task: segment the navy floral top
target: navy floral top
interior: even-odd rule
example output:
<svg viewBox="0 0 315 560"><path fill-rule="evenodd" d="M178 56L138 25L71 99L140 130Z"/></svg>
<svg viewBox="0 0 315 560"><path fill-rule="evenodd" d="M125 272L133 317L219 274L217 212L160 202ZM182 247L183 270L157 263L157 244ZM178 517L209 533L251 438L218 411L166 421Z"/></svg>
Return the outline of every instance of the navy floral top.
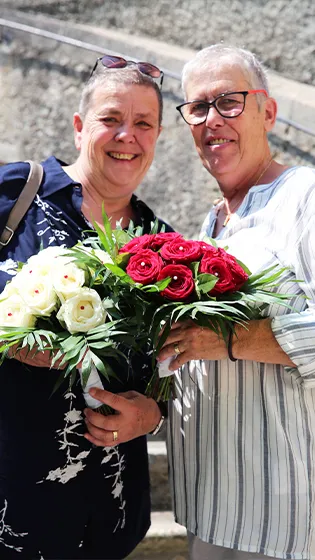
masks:
<svg viewBox="0 0 315 560"><path fill-rule="evenodd" d="M69 393L65 384L52 394L59 372L53 369L31 367L16 360L6 360L0 369L0 554L2 560L21 559L119 559L127 556L144 536L150 524L150 497L146 437L141 437L113 448L94 448L83 436L86 430L82 411L85 406L80 383L74 385ZM84 235L87 225L81 213L82 186L72 181L62 168L63 163L51 157L43 162L44 178L33 203L8 246L1 251L0 274L0 292L11 278L17 261L24 262L43 247L55 245L73 246ZM9 214L25 183L29 170L28 163L20 162L0 167L0 232L4 228ZM144 380L150 374L149 367L142 359L136 358L131 371L123 365L112 364L122 382L111 382L109 387L103 379L104 386L112 391L141 390ZM132 200L137 225L143 225L147 233L155 216L145 204L133 195Z"/></svg>

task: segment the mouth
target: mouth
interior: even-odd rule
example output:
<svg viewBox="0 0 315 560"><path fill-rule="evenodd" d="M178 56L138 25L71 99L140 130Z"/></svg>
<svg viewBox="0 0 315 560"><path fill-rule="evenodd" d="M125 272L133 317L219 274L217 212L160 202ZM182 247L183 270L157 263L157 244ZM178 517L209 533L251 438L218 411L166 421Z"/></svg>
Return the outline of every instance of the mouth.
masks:
<svg viewBox="0 0 315 560"><path fill-rule="evenodd" d="M107 155L113 159L121 160L130 161L136 158L138 156L135 154L131 154L116 152L107 152Z"/></svg>
<svg viewBox="0 0 315 560"><path fill-rule="evenodd" d="M233 142L232 140L224 138L216 138L214 139L210 139L205 143L209 146L213 146L225 144Z"/></svg>

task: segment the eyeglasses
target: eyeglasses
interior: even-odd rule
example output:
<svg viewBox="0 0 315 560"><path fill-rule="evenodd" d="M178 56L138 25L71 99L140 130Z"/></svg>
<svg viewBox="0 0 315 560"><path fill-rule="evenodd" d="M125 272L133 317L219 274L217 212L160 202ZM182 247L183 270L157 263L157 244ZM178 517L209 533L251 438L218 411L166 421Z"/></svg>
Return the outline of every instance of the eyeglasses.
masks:
<svg viewBox="0 0 315 560"><path fill-rule="evenodd" d="M234 118L239 116L244 112L246 97L250 94L256 94L261 93L268 97L267 91L263 89L256 90L252 90L237 92L223 93L216 98L211 102L201 101L197 100L184 103L176 107L187 124L192 125L198 125L204 123L206 120L208 115L209 109L213 106L220 115L225 118Z"/></svg>
<svg viewBox="0 0 315 560"><path fill-rule="evenodd" d="M150 63L146 62L138 62L130 60L126 60L121 57L109 55L105 55L97 59L90 75L91 78L96 69L99 61L101 61L102 65L107 68L112 69L119 69L124 68L130 65L136 65L140 72L151 77L155 79L160 77L160 82L159 86L162 87L164 75L163 71L157 67Z"/></svg>

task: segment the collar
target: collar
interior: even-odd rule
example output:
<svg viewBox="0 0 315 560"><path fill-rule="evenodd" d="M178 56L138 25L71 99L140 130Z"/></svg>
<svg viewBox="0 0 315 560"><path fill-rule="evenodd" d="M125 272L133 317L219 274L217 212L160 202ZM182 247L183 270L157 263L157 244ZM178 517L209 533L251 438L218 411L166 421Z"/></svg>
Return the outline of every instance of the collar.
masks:
<svg viewBox="0 0 315 560"><path fill-rule="evenodd" d="M62 168L62 166L66 166L68 164L58 159L53 156L50 157L41 163L44 169L44 188L40 196L44 199L61 190L68 186L72 186L81 189L81 184L72 180Z"/></svg>

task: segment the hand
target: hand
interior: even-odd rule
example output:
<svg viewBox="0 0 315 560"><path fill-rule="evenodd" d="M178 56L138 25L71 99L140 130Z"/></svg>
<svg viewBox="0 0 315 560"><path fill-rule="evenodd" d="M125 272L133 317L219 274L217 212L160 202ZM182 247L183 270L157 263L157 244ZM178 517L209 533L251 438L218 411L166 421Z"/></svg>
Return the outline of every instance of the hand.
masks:
<svg viewBox="0 0 315 560"><path fill-rule="evenodd" d="M191 360L205 359L206 360L218 360L227 358L227 347L223 337L219 337L216 333L205 327L200 327L191 321L183 323L173 323L170 333L163 346L158 356L158 360L162 361L176 354L173 348L177 346L180 352L170 364L169 369L173 371L177 369L185 363Z"/></svg>
<svg viewBox="0 0 315 560"><path fill-rule="evenodd" d="M86 439L96 446L108 447L123 443L153 431L159 422L161 417L160 409L154 400L143 395L135 391L130 391L118 394L114 394L108 391L96 388L92 388L89 392L91 396L114 409L116 414L105 416L90 409L85 409L86 423L89 433L85 434ZM118 437L114 442L113 434L116 430Z"/></svg>

